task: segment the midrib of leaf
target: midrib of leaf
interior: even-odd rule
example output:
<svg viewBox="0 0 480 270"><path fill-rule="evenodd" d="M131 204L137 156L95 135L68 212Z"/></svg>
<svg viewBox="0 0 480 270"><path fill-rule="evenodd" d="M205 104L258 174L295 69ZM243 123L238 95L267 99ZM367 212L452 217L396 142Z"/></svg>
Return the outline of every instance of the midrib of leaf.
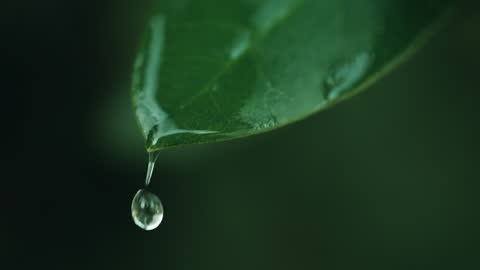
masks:
<svg viewBox="0 0 480 270"><path fill-rule="evenodd" d="M305 2L305 0L297 0L296 2L292 3L285 13L277 18L270 26L263 31L260 31L255 34L255 36L248 46L242 54L236 58L225 62L225 63L218 73L216 73L213 77L198 93L191 97L184 103L179 106L179 109L183 110L185 107L190 105L195 100L201 96L206 94L208 91L222 75L228 71L236 62L238 62L248 54L252 50L256 47L256 45L272 32L273 29L279 25L294 13L294 11L298 9L299 6Z"/></svg>

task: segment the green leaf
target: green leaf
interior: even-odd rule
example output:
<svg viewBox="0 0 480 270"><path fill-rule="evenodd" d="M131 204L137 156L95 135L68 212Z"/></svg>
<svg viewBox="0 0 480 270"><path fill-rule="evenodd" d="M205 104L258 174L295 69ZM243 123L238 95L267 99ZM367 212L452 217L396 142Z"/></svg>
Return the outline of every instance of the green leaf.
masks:
<svg viewBox="0 0 480 270"><path fill-rule="evenodd" d="M135 114L144 136L148 152L173 146L231 139L268 131L308 116L360 91L396 64L419 45L449 12L449 1L377 0L214 0L194 1L167 0L158 2L158 7L146 27L145 36L134 65L132 93Z"/></svg>

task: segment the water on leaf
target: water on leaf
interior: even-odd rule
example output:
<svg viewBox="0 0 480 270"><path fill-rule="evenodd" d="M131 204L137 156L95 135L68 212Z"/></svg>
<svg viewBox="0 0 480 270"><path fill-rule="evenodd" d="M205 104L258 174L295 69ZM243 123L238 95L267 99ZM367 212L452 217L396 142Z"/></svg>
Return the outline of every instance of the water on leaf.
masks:
<svg viewBox="0 0 480 270"><path fill-rule="evenodd" d="M336 63L329 68L328 76L324 80L324 99L334 99L342 95L344 91L345 91L353 87L355 83L357 83L368 70L373 59L373 54L366 52L360 52L347 60L345 59Z"/></svg>
<svg viewBox="0 0 480 270"><path fill-rule="evenodd" d="M145 182L145 186L148 186L150 182L152 176L155 163L158 157L158 152L150 152L149 155L149 160L148 164L146 177Z"/></svg>

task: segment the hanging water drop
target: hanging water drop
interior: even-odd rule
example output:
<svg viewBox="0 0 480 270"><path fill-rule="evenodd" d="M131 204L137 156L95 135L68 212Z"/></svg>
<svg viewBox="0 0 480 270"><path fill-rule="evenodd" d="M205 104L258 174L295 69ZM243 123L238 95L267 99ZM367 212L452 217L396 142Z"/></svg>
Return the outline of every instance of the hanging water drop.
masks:
<svg viewBox="0 0 480 270"><path fill-rule="evenodd" d="M161 222L163 218L163 206L158 196L151 192L145 189L139 189L134 197L132 201L131 208L132 216L134 221L136 225L145 230L152 230L156 228ZM145 188L149 185L152 175L155 162L158 156L158 153L149 153L149 160L145 182Z"/></svg>
<svg viewBox="0 0 480 270"><path fill-rule="evenodd" d="M163 207L161 202L157 195L151 192L144 189L137 190L137 192L132 201L131 210L133 219L136 225L145 230L152 230L156 228L161 222L163 218Z"/></svg>

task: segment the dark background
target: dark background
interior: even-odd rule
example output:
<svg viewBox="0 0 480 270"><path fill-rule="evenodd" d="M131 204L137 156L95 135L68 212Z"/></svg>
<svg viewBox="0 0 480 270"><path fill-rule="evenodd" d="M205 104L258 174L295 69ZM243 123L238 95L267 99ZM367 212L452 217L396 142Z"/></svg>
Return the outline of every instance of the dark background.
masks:
<svg viewBox="0 0 480 270"><path fill-rule="evenodd" d="M174 149L161 153L150 188L161 197L166 211L164 221L155 231L145 232L133 225L130 214L130 200L143 183L147 159L140 133L135 124L129 98L129 80L136 44L151 3L124 1L33 1L28 3L8 5L0 11L3 31L3 98L5 147L2 189L4 196L3 233L2 269L28 269L42 267L50 269L479 269L479 205L479 100L480 24L477 5L465 9L410 60L363 93L326 111L276 131L235 141Z"/></svg>

